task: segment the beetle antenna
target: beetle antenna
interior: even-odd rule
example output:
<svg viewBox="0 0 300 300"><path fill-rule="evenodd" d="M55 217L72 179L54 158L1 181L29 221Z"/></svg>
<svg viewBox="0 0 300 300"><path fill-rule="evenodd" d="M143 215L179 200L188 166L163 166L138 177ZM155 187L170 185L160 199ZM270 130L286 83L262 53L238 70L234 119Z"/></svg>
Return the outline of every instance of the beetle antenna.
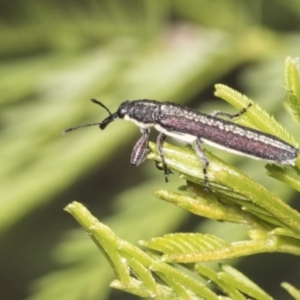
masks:
<svg viewBox="0 0 300 300"><path fill-rule="evenodd" d="M85 124L70 128L67 129L62 132L62 134L65 134L78 129L86 127L94 126L98 125L101 129L104 129L107 125L109 123L115 119L115 117L105 105L99 101L93 98L92 97L91 101L96 104L100 105L102 107L108 112L109 116L109 117L105 119L105 120L101 122Z"/></svg>
<svg viewBox="0 0 300 300"><path fill-rule="evenodd" d="M62 134L65 134L78 129L86 127L94 126L99 125L100 127L101 123L102 122L98 122L96 123L92 123L81 125L75 127L69 128L63 131Z"/></svg>
<svg viewBox="0 0 300 300"><path fill-rule="evenodd" d="M105 109L109 114L109 115L113 115L112 114L108 108L102 103L96 99L94 98L93 98L90 100L94 103L99 105Z"/></svg>

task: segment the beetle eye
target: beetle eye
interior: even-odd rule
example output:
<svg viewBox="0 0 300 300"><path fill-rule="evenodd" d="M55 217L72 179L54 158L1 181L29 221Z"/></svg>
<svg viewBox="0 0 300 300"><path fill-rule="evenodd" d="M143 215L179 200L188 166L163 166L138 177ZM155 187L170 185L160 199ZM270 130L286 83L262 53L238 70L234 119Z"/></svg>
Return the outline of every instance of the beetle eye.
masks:
<svg viewBox="0 0 300 300"><path fill-rule="evenodd" d="M120 118L124 118L124 117L127 113L127 109L123 107L124 108L119 108L117 112L118 117Z"/></svg>
<svg viewBox="0 0 300 300"><path fill-rule="evenodd" d="M122 103L119 107L117 111L117 114L119 118L123 118L129 113L130 109L130 101L126 101Z"/></svg>

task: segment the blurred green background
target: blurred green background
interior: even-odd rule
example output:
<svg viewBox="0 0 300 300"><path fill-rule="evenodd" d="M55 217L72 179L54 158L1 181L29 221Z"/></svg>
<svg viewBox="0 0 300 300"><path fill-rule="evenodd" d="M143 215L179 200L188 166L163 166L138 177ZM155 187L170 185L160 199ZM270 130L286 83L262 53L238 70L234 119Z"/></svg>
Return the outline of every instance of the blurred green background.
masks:
<svg viewBox="0 0 300 300"><path fill-rule="evenodd" d="M131 167L129 163L131 150L140 133L136 126L117 120L102 132L96 127L82 130L62 136L61 131L66 128L84 123L102 121L108 113L88 100L93 97L103 101L113 112L124 99L153 99L178 102L208 112L217 109L234 112L235 110L213 96L215 82L227 84L250 97L274 115L297 137L297 127L282 106L285 97L284 82L284 61L287 56L296 57L300 55L300 6L297 0L267 0L263 1L229 0L116 0L56 1L0 1L0 162L0 299L88 299L137 299L136 297L111 290L108 286L114 275L108 264L94 245L68 214L62 208L74 199L83 202L98 218L126 240L135 243L140 239L145 239L176 231L196 231L215 234L227 240L243 238L245 232L239 227L201 219L157 199L151 193L156 188L176 189L184 183L177 174L172 175L170 184L166 186L162 175L152 162L146 162L138 168ZM284 280L299 286L299 259L286 255L264 254L233 262L236 267L278 299L287 297L278 284ZM232 162L286 201L296 196L274 180L266 178L264 164L220 152L222 158Z"/></svg>

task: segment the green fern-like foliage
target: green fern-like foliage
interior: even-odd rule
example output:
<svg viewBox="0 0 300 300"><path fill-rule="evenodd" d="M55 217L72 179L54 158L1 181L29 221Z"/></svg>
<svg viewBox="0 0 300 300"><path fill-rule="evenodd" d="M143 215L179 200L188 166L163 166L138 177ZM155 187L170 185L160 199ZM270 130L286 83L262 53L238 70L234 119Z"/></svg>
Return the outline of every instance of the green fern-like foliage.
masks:
<svg viewBox="0 0 300 300"><path fill-rule="evenodd" d="M267 293L233 267L222 263L217 271L205 265L206 262L218 262L228 259L269 252L277 252L300 256L300 214L272 193L237 169L208 152L206 154L210 161L209 176L212 192L204 190L204 181L200 161L192 149L165 144L164 151L167 164L170 169L180 174L181 178L186 181L184 192L179 193L160 189L153 192L158 198L178 206L194 214L215 220L239 224L248 228L248 239L228 242L212 234L200 233L173 233L139 242L141 248L133 245L117 236L111 229L96 219L81 203L73 202L65 208L78 222L92 239L110 263L117 278L111 283L111 287L137 295L143 298L166 299L274 299ZM295 141L281 125L264 110L256 104L238 121L244 124L275 135L297 146ZM286 59L286 78L288 94L286 104L297 119L299 119L300 83L298 60ZM273 165L267 165L268 174L299 191L299 161L295 167L280 167ZM216 95L238 108L244 107L252 100L224 85L216 85ZM300 292L290 284L283 282L282 287L296 299L300 299ZM155 144L150 143L151 152L147 158L160 162L160 158Z"/></svg>

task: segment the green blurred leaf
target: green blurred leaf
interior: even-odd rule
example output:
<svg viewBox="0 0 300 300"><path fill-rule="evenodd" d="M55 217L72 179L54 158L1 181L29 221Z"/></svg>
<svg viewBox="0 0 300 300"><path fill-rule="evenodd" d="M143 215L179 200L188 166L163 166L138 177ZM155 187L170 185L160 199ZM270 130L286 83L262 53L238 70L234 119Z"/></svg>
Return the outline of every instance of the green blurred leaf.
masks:
<svg viewBox="0 0 300 300"><path fill-rule="evenodd" d="M295 287L288 283L285 282L280 285L284 288L284 289L288 291L288 292L295 300L299 300L300 298L300 290L295 288Z"/></svg>
<svg viewBox="0 0 300 300"><path fill-rule="evenodd" d="M296 120L300 123L300 111L299 107L300 103L300 75L299 73L300 69L299 62L299 58L297 58L293 59L289 57L286 59L285 66L285 73L286 85L287 95L286 104L291 111Z"/></svg>

